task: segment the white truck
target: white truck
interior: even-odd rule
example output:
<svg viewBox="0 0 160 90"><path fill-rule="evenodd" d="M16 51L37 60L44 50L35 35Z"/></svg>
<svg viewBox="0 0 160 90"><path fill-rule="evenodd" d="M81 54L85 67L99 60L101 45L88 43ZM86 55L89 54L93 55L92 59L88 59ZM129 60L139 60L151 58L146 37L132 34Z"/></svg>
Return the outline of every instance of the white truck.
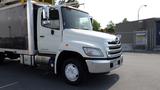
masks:
<svg viewBox="0 0 160 90"><path fill-rule="evenodd" d="M94 74L99 73L106 73L121 66L123 60L121 44L119 38L114 35L93 31L90 17L88 13L72 7L63 5L59 5L55 6L48 4L41 3L28 0L25 4L17 3L6 6L0 8L0 64L7 58L14 59L19 59L21 64L29 65L34 66L41 62L48 64L55 74L60 75L67 83L72 84L77 84L84 80L87 76L87 74L94 73Z"/></svg>

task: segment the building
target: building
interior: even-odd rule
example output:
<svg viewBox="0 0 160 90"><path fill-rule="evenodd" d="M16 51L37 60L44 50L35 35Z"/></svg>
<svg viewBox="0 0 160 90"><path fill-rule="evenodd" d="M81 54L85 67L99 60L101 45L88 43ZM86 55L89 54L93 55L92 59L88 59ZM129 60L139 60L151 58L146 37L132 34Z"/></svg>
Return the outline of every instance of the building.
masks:
<svg viewBox="0 0 160 90"><path fill-rule="evenodd" d="M123 50L127 51L142 50L160 50L160 18L149 18L151 19L147 19L136 21L127 22L123 23L120 23L116 25L116 32L121 38Z"/></svg>

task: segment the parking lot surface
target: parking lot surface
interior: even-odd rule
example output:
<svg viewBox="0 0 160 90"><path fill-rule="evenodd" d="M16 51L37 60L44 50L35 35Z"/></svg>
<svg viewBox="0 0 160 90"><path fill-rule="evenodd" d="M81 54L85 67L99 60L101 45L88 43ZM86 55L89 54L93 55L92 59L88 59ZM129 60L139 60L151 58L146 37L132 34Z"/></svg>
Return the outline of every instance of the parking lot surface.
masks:
<svg viewBox="0 0 160 90"><path fill-rule="evenodd" d="M43 68L34 68L22 65L15 61L6 61L4 64L0 65L0 90L160 90L160 54L144 53L124 53L124 62L122 66L118 69L117 69L106 75L104 75L92 76L88 81L83 83L83 84L76 86L72 86L64 83L61 79L54 75L53 75Z"/></svg>

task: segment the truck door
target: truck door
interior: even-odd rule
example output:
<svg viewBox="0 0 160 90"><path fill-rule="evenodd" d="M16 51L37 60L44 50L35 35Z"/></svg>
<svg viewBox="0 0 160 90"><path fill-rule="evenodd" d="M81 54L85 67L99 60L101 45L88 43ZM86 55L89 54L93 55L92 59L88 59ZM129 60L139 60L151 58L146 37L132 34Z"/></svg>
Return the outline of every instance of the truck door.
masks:
<svg viewBox="0 0 160 90"><path fill-rule="evenodd" d="M60 24L59 11L53 8L50 8L49 13L50 11L49 19L43 19L42 14L43 14L41 8L38 13L37 31L38 51L41 53L51 53L49 54L53 53L53 54L57 53L61 42L61 37Z"/></svg>

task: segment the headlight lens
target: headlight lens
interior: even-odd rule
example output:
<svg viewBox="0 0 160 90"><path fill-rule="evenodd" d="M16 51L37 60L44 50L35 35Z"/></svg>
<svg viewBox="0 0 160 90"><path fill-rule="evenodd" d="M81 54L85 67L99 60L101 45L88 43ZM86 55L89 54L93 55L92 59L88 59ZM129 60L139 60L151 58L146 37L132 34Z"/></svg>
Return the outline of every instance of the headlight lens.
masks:
<svg viewBox="0 0 160 90"><path fill-rule="evenodd" d="M99 48L86 47L83 47L83 49L86 54L86 55L90 56L103 57L104 56L102 52Z"/></svg>

